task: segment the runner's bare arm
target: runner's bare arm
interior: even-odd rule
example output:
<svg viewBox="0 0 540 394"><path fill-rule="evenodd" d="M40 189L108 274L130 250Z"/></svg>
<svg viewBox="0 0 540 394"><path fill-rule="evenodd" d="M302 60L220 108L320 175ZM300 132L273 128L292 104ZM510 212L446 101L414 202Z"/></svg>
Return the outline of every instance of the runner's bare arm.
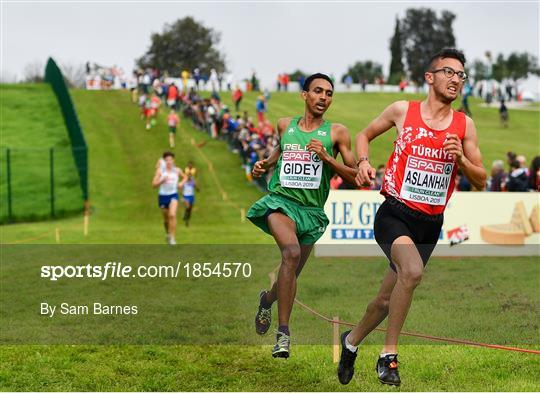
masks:
<svg viewBox="0 0 540 394"><path fill-rule="evenodd" d="M358 173L356 181L359 186L373 185L373 180L377 171L369 164L369 145L370 141L402 122L408 107L408 101L398 101L391 104L361 132L356 137L356 152L359 160L358 167Z"/></svg>
<svg viewBox="0 0 540 394"><path fill-rule="evenodd" d="M338 146L344 160L345 161L347 159L349 166L339 162L330 154L325 149L322 141L313 138L306 146L307 149L316 153L323 162L331 167L334 172L338 174L348 183L356 186L356 176L358 171L354 164L354 158L351 151L351 142L348 130L342 125L337 125L336 129L333 128L334 145ZM342 153L345 152L345 157Z"/></svg>
<svg viewBox="0 0 540 394"><path fill-rule="evenodd" d="M181 177L180 181L179 179L178 186L179 188L183 188L183 187L187 181L188 178L186 174L179 168L177 168L178 172L179 178Z"/></svg>
<svg viewBox="0 0 540 394"><path fill-rule="evenodd" d="M344 125L335 123L336 124L332 124L332 140L334 145L334 149L338 151L334 153L334 157L337 152L339 152L343 160L343 162L346 166L357 169L356 160L352 151L351 144L351 139L350 134L348 130Z"/></svg>
<svg viewBox="0 0 540 394"><path fill-rule="evenodd" d="M275 166L281 154L281 146L279 142L283 133L287 126L290 122L291 118L282 118L278 120L277 126L278 138L278 143L268 158L256 162L253 167L252 174L256 179L266 173L269 168Z"/></svg>
<svg viewBox="0 0 540 394"><path fill-rule="evenodd" d="M155 188L162 184L164 180L162 177L161 169L159 168L157 168L155 175L152 181L152 187Z"/></svg>
<svg viewBox="0 0 540 394"><path fill-rule="evenodd" d="M181 168L177 167L176 167L179 177L186 178L187 178L187 176Z"/></svg>
<svg viewBox="0 0 540 394"><path fill-rule="evenodd" d="M482 158L480 150L478 146L478 141L476 129L473 120L467 117L466 124L466 131L462 143L456 134L448 134L443 146L445 150L455 156L457 164L465 176L474 187L479 190L483 190L486 185L487 174L482 162Z"/></svg>

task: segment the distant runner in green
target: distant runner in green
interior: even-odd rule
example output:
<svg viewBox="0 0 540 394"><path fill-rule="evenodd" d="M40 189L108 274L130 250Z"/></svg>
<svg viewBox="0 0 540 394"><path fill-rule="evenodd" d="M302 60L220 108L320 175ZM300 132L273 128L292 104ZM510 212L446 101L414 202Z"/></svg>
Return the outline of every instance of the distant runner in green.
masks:
<svg viewBox="0 0 540 394"><path fill-rule="evenodd" d="M354 185L357 168L351 148L350 134L345 126L325 120L323 116L332 103L334 88L332 80L326 75L318 73L308 77L303 85L301 95L305 103L305 112L303 116L285 118L279 119L277 126L280 143L268 158L254 163L253 177L260 177L272 167L276 166L269 184L269 193L254 204L248 212L247 217L257 226L267 233L272 235L280 249L282 259L277 281L269 291L262 291L259 296L259 305L255 320L256 333L262 335L267 332L271 323L271 306L277 299L279 326L277 332L277 342L272 351L273 357L288 358L290 351L290 340L289 321L297 287L297 279L312 250L314 244L323 234L329 221L324 211L324 206L329 193L331 177L335 171L348 182ZM339 152L345 164L339 163L335 158Z"/></svg>

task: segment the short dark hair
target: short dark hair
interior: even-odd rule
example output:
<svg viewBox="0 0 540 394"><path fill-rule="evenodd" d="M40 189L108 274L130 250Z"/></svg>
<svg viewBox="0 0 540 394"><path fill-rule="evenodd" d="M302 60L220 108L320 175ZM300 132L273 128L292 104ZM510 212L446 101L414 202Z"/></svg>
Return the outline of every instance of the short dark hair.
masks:
<svg viewBox="0 0 540 394"><path fill-rule="evenodd" d="M174 153L169 151L165 151L162 156L163 160L164 159L170 156L170 157L175 158L175 154Z"/></svg>
<svg viewBox="0 0 540 394"><path fill-rule="evenodd" d="M321 73L315 73L306 78L302 87L302 90L307 92L308 91L313 80L318 79L323 79L327 81L331 84L333 90L334 88L334 84L332 80L328 75Z"/></svg>
<svg viewBox="0 0 540 394"><path fill-rule="evenodd" d="M463 66L465 66L466 60L465 56L463 52L455 48L443 48L437 53L433 55L429 61L428 66L428 70L431 70L434 62L440 59L448 58L452 58L460 61Z"/></svg>

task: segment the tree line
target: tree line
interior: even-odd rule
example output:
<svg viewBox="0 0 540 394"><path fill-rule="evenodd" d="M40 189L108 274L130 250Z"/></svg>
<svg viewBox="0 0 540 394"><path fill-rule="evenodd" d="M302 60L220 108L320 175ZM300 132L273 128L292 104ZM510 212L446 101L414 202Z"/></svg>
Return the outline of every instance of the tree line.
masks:
<svg viewBox="0 0 540 394"><path fill-rule="evenodd" d="M453 29L453 23L457 16L449 11L442 11L440 15L428 8L419 8L417 9L408 9L403 18L396 18L394 32L389 45L391 60L388 75L387 84L397 84L403 79L410 80L420 86L424 84L424 74L427 68L430 57L444 47L456 47L456 41ZM526 78L531 74L540 75L540 71L537 58L529 53L510 53L507 57L500 53L494 59L490 52L486 52L486 60L476 59L466 65L469 73L476 80L494 79L500 82L505 79L517 80L522 78ZM383 68L381 64L368 60L366 61L359 61L349 67L342 80L349 74L355 83L365 80L371 83L383 77Z"/></svg>

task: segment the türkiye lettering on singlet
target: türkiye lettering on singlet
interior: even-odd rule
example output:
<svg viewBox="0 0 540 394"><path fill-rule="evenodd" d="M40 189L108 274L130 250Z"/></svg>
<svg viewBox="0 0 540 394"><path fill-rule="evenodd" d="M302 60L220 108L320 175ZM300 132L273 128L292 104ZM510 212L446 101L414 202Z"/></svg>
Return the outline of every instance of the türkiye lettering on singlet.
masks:
<svg viewBox="0 0 540 394"><path fill-rule="evenodd" d="M452 110L452 120L449 126L443 130L435 130L428 127L422 119L420 102L411 101L402 126L398 133L394 146L394 150L387 163L381 193L386 196L391 196L401 201L411 208L429 215L442 214L454 190L457 165L455 157L445 149L444 143L449 135L456 135L460 141L463 141L466 129L466 118L464 114Z"/></svg>

